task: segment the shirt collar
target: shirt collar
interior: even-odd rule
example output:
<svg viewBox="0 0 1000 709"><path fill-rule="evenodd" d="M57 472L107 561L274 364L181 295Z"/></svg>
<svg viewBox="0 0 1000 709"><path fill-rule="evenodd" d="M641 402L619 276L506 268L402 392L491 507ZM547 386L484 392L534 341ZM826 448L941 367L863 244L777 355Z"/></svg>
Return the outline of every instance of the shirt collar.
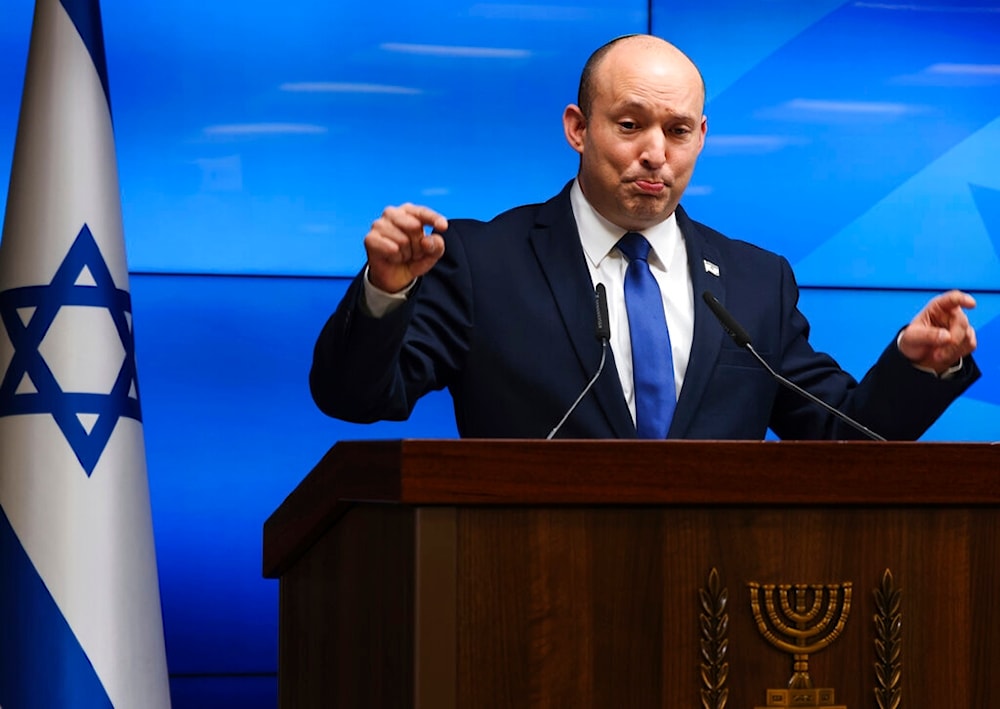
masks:
<svg viewBox="0 0 1000 709"><path fill-rule="evenodd" d="M618 241L627 232L600 215L584 196L576 178L570 190L570 201L577 224L582 247L592 266L597 269L602 261L611 253ZM683 238L676 220L676 212L672 212L667 219L642 231L652 248L654 258L664 269L679 241Z"/></svg>

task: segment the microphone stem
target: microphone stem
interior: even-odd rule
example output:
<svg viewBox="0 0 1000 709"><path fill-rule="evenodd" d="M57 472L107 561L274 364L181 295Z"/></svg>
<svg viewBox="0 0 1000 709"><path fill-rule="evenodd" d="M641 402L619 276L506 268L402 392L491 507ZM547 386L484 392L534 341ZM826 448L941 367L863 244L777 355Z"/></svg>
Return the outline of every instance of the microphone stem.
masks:
<svg viewBox="0 0 1000 709"><path fill-rule="evenodd" d="M769 372L781 384L816 404L842 421L872 440L886 442L885 438L845 414L779 374L756 352L751 343L747 342L743 345Z"/></svg>
<svg viewBox="0 0 1000 709"><path fill-rule="evenodd" d="M608 340L602 337L601 357L598 369L586 386L562 418L550 432L545 440L551 440L563 425L584 397L590 390L601 374L605 364Z"/></svg>

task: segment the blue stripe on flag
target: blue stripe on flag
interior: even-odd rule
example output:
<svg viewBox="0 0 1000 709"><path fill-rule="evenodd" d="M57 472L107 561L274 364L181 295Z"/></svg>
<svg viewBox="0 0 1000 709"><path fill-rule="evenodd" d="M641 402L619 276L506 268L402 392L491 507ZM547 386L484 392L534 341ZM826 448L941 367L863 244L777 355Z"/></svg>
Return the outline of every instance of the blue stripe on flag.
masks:
<svg viewBox="0 0 1000 709"><path fill-rule="evenodd" d="M0 508L0 584L5 602L0 604L0 633L5 639L0 645L0 706L21 709L98 709L112 705L89 660L19 542L4 512Z"/></svg>
<svg viewBox="0 0 1000 709"><path fill-rule="evenodd" d="M69 16L87 48L100 79L110 110L110 97L99 0L60 0L61 4Z"/></svg>

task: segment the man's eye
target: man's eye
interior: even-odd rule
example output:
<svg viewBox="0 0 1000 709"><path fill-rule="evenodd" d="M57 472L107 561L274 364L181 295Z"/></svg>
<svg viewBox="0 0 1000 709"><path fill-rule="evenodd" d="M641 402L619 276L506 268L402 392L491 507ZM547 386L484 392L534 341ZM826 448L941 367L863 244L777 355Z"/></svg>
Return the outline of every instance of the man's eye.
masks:
<svg viewBox="0 0 1000 709"><path fill-rule="evenodd" d="M638 124L632 121L620 121L619 126L625 130L633 130L637 128Z"/></svg>

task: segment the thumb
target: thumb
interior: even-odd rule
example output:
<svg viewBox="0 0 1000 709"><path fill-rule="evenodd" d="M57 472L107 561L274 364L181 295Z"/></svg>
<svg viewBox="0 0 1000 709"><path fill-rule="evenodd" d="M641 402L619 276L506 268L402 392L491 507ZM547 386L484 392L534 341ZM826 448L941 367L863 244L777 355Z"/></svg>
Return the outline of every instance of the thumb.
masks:
<svg viewBox="0 0 1000 709"><path fill-rule="evenodd" d="M933 326L920 324L910 324L902 332L898 341L899 350L906 358L917 361L926 355L927 350L948 342L951 334L945 329Z"/></svg>

